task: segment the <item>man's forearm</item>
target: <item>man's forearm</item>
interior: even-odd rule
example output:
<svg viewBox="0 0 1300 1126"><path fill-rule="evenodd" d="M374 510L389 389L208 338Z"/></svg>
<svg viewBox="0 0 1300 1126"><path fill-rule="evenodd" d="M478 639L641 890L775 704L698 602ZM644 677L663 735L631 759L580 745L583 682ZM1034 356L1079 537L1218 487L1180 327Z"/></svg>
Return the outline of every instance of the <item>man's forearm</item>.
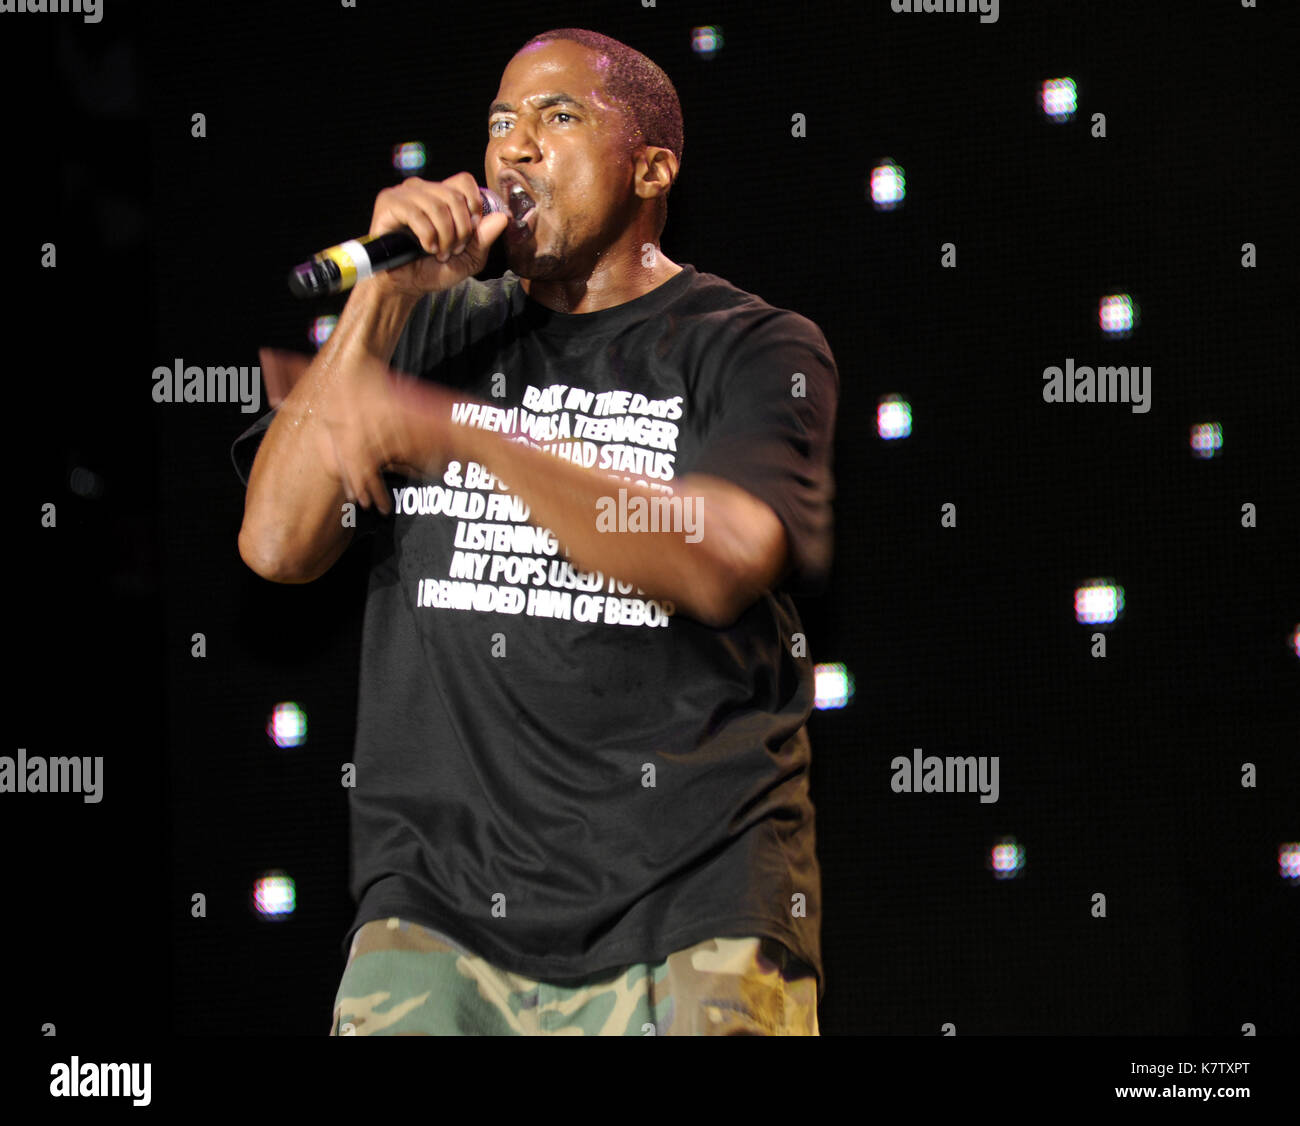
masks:
<svg viewBox="0 0 1300 1126"><path fill-rule="evenodd" d="M263 438L249 478L239 542L242 557L261 574L282 581L309 581L330 566L346 546L351 534L341 521L344 490L320 458L317 433L322 424L318 413L322 400L339 381L357 377L362 365L376 358L387 364L416 301L412 298L381 294L362 281L351 294L336 329L282 403Z"/></svg>
<svg viewBox="0 0 1300 1126"><path fill-rule="evenodd" d="M485 467L530 507L529 522L549 529L568 551L573 564L583 571L598 571L639 587L650 597L669 600L690 616L711 625L724 624L732 592L727 589L729 578L734 576L735 529L707 526L708 513L703 489L685 489L679 481L675 491L685 518L680 527L656 531L634 531L618 528L616 510L629 511L643 498L648 513L651 501L666 494L585 468L493 432L462 426L452 426L447 460L473 461ZM622 507L619 503L619 490L625 490Z"/></svg>

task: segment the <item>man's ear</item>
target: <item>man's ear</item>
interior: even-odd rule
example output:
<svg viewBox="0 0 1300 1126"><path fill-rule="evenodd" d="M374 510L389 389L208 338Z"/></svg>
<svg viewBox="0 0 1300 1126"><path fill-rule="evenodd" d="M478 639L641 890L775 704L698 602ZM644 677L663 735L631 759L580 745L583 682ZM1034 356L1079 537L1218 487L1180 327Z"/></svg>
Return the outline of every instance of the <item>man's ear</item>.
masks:
<svg viewBox="0 0 1300 1126"><path fill-rule="evenodd" d="M635 186L637 194L642 198L651 198L662 195L666 195L678 175L679 162L670 149L650 146L645 146L637 152L635 171Z"/></svg>

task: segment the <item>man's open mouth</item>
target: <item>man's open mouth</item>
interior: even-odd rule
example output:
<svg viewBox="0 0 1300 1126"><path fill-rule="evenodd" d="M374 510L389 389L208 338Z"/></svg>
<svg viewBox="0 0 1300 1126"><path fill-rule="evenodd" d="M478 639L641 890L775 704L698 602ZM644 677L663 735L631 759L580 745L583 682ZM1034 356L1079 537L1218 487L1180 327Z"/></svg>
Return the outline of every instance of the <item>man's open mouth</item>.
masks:
<svg viewBox="0 0 1300 1126"><path fill-rule="evenodd" d="M535 202L528 194L522 185L513 182L507 195L506 201L516 226L524 229L527 225L527 216L536 206Z"/></svg>

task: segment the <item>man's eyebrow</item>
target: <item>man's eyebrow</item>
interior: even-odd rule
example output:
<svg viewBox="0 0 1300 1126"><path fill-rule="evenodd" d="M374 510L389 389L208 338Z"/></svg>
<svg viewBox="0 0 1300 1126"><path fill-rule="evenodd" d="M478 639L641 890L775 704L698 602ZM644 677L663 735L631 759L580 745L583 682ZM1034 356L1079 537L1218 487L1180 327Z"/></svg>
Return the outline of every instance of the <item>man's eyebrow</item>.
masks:
<svg viewBox="0 0 1300 1126"><path fill-rule="evenodd" d="M562 92L542 96L535 100L535 107L538 111L557 105L568 105L585 112L588 108L581 100L569 94ZM517 110L513 105L503 102L494 102L489 109L489 117L497 113L513 113Z"/></svg>

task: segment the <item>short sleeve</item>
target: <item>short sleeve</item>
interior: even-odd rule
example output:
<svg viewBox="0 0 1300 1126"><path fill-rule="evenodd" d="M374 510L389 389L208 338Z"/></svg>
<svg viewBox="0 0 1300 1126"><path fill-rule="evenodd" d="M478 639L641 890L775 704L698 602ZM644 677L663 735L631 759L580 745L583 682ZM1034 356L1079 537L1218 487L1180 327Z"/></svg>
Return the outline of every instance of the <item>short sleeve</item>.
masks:
<svg viewBox="0 0 1300 1126"><path fill-rule="evenodd" d="M840 381L834 360L822 332L809 319L785 310L748 333L723 371L712 421L702 440L702 452L690 471L726 479L770 506L787 532L791 567L784 584L794 593L814 594L826 589L833 552L833 442Z"/></svg>
<svg viewBox="0 0 1300 1126"><path fill-rule="evenodd" d="M431 295L425 294L417 301L400 333L388 366L394 371L417 376L421 375L424 362L424 331L427 327L430 317Z"/></svg>
<svg viewBox="0 0 1300 1126"><path fill-rule="evenodd" d="M235 439L231 448L231 457L236 472L246 490L253 465L262 440L273 421L278 409L274 408L258 419ZM356 514L356 529L358 537L374 533L383 517L374 507L365 508L358 506ZM383 474L386 487L391 484L391 475Z"/></svg>
<svg viewBox="0 0 1300 1126"><path fill-rule="evenodd" d="M262 439L274 419L278 408L273 408L258 419L235 439L231 448L231 457L236 472L246 489L253 464Z"/></svg>

